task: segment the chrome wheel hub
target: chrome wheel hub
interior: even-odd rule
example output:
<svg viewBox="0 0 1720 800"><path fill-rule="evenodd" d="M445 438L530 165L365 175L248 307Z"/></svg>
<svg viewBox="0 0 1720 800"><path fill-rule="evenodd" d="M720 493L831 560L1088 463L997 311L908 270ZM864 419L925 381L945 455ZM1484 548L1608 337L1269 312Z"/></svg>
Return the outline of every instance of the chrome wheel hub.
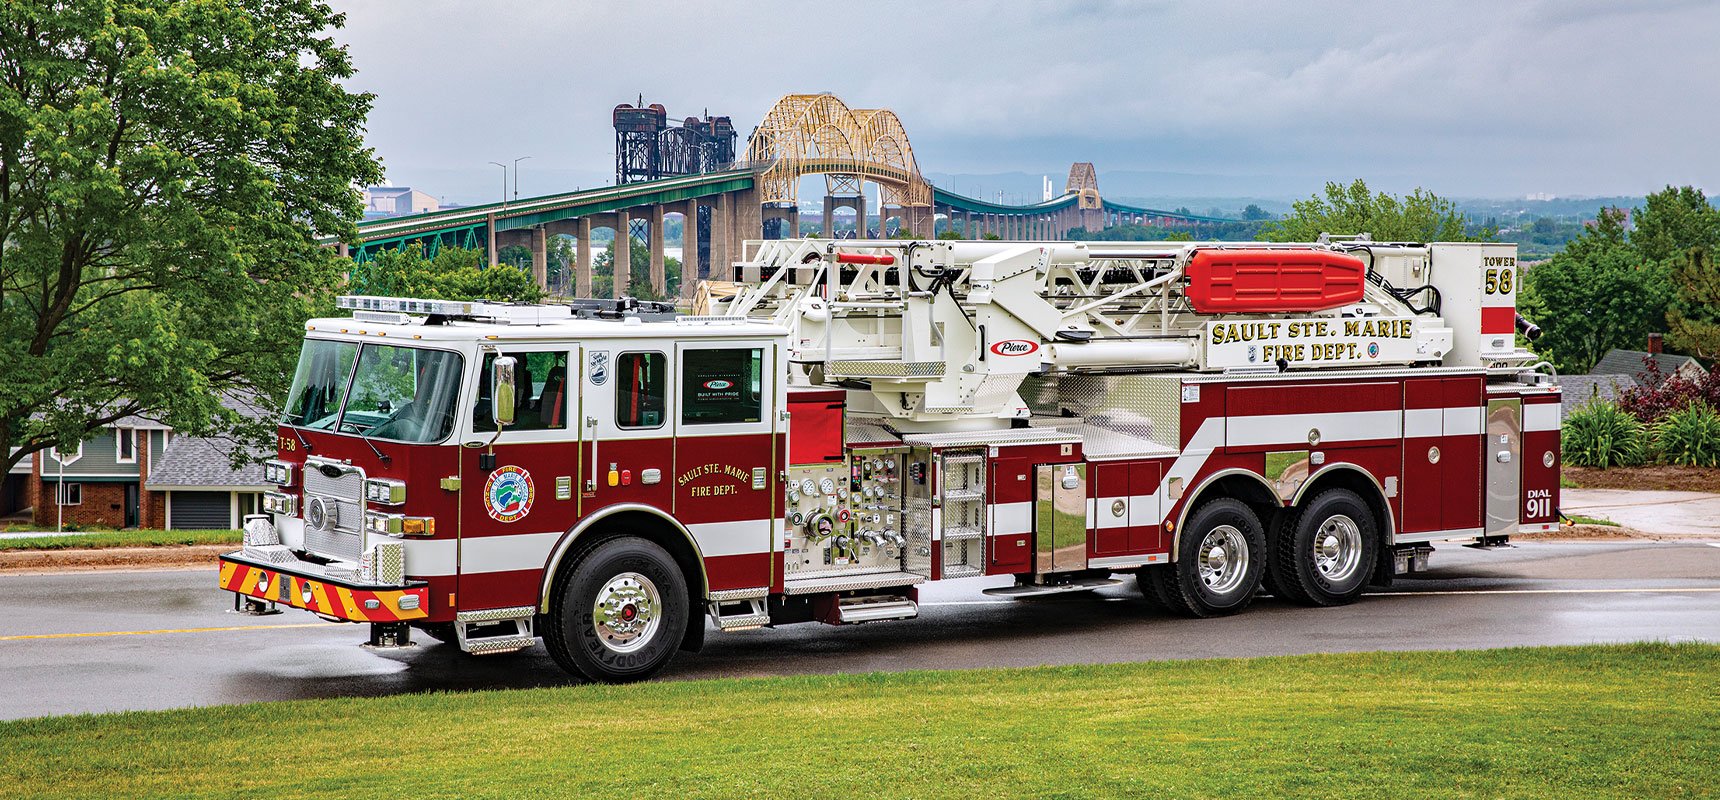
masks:
<svg viewBox="0 0 1720 800"><path fill-rule="evenodd" d="M662 608L659 591L650 579L638 573L626 572L613 576L597 593L593 611L593 625L600 641L611 651L626 653L636 651L650 642L660 624Z"/></svg>
<svg viewBox="0 0 1720 800"><path fill-rule="evenodd" d="M1340 582L1352 577L1361 566L1362 537L1358 524L1346 515L1336 514L1323 521L1314 537L1313 546L1314 565L1319 574L1328 581Z"/></svg>
<svg viewBox="0 0 1720 800"><path fill-rule="evenodd" d="M1240 530L1233 526L1221 525L1206 534L1197 550L1199 577L1208 589L1219 595L1234 591L1243 581L1249 565L1249 557L1246 539Z"/></svg>

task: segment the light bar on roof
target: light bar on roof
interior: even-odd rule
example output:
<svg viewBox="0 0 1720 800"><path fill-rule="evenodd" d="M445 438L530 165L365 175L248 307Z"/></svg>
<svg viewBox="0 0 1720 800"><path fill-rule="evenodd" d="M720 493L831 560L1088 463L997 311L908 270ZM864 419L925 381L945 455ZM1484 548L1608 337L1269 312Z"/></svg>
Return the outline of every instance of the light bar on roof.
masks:
<svg viewBox="0 0 1720 800"><path fill-rule="evenodd" d="M345 310L495 319L513 323L539 323L571 318L572 308L562 305L516 305L488 302L370 296L340 296L336 306Z"/></svg>

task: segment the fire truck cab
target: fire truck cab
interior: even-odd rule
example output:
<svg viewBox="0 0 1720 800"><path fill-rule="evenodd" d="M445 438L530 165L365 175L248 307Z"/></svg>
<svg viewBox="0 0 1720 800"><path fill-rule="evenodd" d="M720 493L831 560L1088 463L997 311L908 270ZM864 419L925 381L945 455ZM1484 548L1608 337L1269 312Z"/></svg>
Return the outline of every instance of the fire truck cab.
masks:
<svg viewBox="0 0 1720 800"><path fill-rule="evenodd" d="M1339 605L1399 573L1424 568L1434 540L1491 543L1557 525L1558 391L1517 344L1511 246L1385 244L1365 240L1288 246L1217 243L956 243L792 241L753 243L730 294L702 315L663 320L585 318L567 306L359 297L341 299L352 317L311 320L279 430L264 514L246 520L244 548L222 557L220 582L243 611L296 607L333 621L370 622L372 646L409 644L411 628L475 654L517 651L541 639L561 667L594 681L644 679L704 639L707 616L719 632L814 620L835 625L915 617L921 583L974 576L1015 576L986 592L1012 598L1095 589L1134 573L1145 596L1176 612L1203 617L1241 611L1261 588L1306 605Z"/></svg>

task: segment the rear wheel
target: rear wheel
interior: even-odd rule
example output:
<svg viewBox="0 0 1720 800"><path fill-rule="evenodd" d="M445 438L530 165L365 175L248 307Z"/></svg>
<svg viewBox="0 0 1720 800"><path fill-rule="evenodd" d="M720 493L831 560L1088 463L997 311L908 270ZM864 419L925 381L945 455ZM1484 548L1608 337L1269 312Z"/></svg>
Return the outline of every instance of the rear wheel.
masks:
<svg viewBox="0 0 1720 800"><path fill-rule="evenodd" d="M691 614L685 580L670 554L652 542L630 536L603 541L579 557L554 593L545 633L546 647L559 665L571 673L597 681L617 683L647 679L668 664L677 651Z"/></svg>
<svg viewBox="0 0 1720 800"><path fill-rule="evenodd" d="M1371 569L1377 558L1378 531L1372 511L1363 499L1352 491L1340 488L1322 492L1297 511L1286 526L1272 553L1271 569L1275 586L1286 599L1307 605L1328 606L1347 604L1359 597L1368 582Z"/></svg>
<svg viewBox="0 0 1720 800"><path fill-rule="evenodd" d="M1262 526L1256 515L1246 504L1231 498L1221 498L1204 503L1194 512L1178 535L1178 561L1164 570L1142 572L1143 578L1155 581L1158 594L1171 610L1190 616L1209 617L1236 613L1246 608L1258 590L1264 566L1265 539Z"/></svg>

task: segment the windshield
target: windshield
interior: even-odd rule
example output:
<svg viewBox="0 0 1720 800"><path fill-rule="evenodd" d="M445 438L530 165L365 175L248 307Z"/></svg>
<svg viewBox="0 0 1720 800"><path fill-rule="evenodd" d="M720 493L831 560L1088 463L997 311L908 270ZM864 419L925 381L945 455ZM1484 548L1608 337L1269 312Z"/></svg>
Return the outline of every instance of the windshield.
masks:
<svg viewBox="0 0 1720 800"><path fill-rule="evenodd" d="M306 340L289 397L283 422L288 425L361 434L369 438L415 443L437 442L451 433L462 362L459 355L442 351L386 345Z"/></svg>

